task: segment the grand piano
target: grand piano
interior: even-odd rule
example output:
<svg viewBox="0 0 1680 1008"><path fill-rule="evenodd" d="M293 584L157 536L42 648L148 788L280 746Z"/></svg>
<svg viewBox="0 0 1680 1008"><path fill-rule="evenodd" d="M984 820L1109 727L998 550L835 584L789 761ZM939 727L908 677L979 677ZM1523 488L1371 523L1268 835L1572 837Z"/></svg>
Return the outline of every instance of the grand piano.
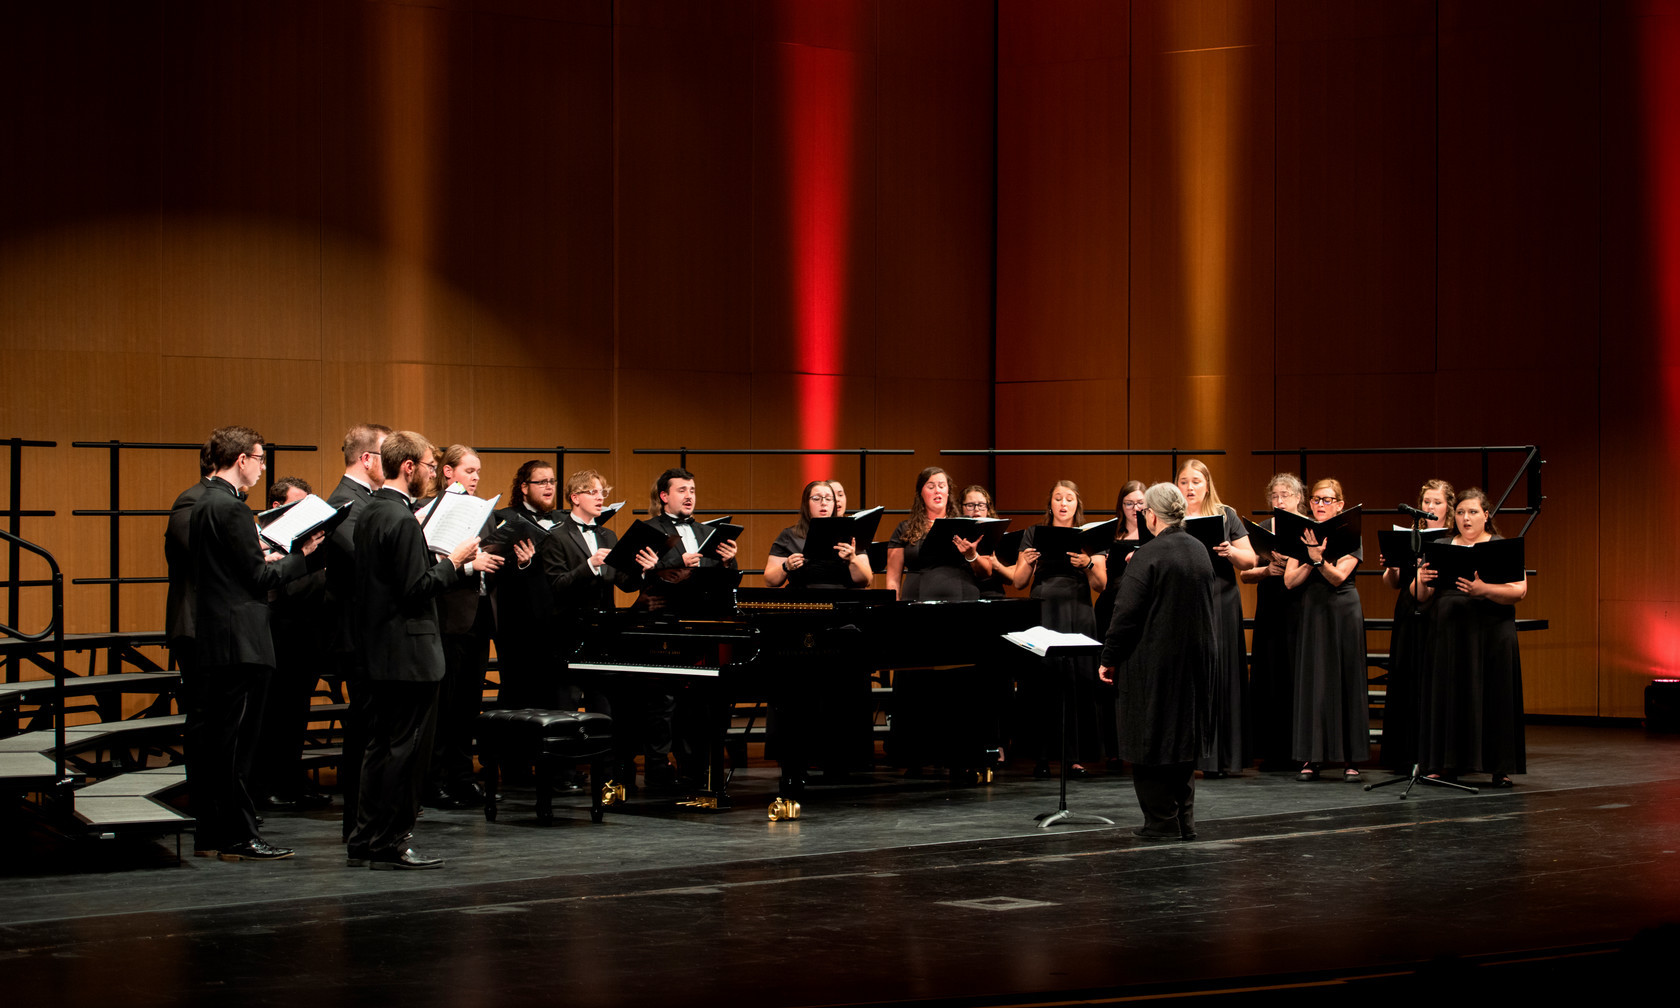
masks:
<svg viewBox="0 0 1680 1008"><path fill-rule="evenodd" d="M781 723L771 742L782 770L772 818L797 817L806 768L838 715L873 752L869 679L876 670L893 669L894 700L888 754L898 765L943 767L980 773L996 759L1011 649L999 635L1039 623L1039 601L1022 597L959 602L899 602L890 590L736 588L707 594L702 602L662 611L623 609L596 612L570 665L574 671L655 681L684 694L683 707L703 722L697 734L706 752L697 790L680 804L715 811L730 807L725 768L726 735L734 703L767 701Z"/></svg>

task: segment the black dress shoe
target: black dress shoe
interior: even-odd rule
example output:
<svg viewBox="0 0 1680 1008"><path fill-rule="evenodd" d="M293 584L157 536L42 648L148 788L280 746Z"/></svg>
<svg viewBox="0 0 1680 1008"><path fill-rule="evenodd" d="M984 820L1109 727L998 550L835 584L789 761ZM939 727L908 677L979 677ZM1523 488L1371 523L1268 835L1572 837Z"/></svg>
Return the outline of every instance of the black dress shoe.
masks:
<svg viewBox="0 0 1680 1008"><path fill-rule="evenodd" d="M243 860L268 861L290 858L294 853L294 849L271 846L260 839L252 839L240 844L222 849L219 854L221 860L230 862Z"/></svg>
<svg viewBox="0 0 1680 1008"><path fill-rule="evenodd" d="M426 858L416 854L411 848L403 848L399 850L389 850L372 854L367 858L368 868L375 870L407 870L436 869L444 866L444 860L437 858Z"/></svg>
<svg viewBox="0 0 1680 1008"><path fill-rule="evenodd" d="M1148 827L1138 827L1133 829L1133 835L1144 839L1155 840L1175 840L1180 839L1180 833L1176 828L1167 830L1152 829Z"/></svg>
<svg viewBox="0 0 1680 1008"><path fill-rule="evenodd" d="M306 791L300 793L295 800L298 808L311 810L329 808L332 804L332 797L328 794L316 791Z"/></svg>

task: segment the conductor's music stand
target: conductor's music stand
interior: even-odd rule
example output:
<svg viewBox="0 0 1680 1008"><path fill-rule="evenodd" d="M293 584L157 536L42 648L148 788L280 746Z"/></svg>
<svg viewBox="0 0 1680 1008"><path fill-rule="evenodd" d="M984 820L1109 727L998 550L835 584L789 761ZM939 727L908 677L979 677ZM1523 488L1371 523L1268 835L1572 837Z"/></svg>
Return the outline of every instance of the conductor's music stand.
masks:
<svg viewBox="0 0 1680 1008"><path fill-rule="evenodd" d="M1082 634L1059 633L1040 626L1023 631L1002 635L1005 640L1037 656L1045 673L1054 675L1052 662L1058 659L1098 655L1102 649L1102 644ZM1072 813L1067 806L1069 763L1067 745L1067 676L1058 676L1058 685L1060 716L1059 731L1060 783L1058 810L1035 815L1039 828L1046 828L1059 822L1114 825L1112 820L1097 815Z"/></svg>

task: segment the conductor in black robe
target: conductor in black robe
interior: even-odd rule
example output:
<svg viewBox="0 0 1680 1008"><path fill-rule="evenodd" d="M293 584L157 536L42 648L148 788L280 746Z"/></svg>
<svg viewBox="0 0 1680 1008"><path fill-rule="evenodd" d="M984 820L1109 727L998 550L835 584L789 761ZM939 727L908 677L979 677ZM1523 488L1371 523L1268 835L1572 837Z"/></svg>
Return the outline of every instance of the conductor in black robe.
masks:
<svg viewBox="0 0 1680 1008"><path fill-rule="evenodd" d="M1162 482L1146 489L1143 516L1155 538L1139 547L1123 571L1100 662L1099 678L1115 684L1119 749L1121 757L1133 763L1133 781L1145 822L1133 833L1148 839L1194 839L1194 771L1212 739L1207 700L1217 662L1213 593L1215 577L1207 549L1183 530L1186 502L1178 487Z"/></svg>

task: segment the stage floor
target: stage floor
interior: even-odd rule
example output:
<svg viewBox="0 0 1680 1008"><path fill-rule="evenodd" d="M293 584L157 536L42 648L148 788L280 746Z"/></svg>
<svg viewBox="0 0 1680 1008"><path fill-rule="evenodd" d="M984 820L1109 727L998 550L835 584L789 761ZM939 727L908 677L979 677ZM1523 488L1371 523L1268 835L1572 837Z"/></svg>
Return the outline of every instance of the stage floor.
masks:
<svg viewBox="0 0 1680 1008"><path fill-rule="evenodd" d="M804 1005L905 1001L1020 1004L1295 986L1293 997L1347 997L1362 984L1374 991L1550 987L1613 974L1623 984L1654 940L1669 963L1680 910L1680 738L1615 727L1530 726L1528 772L1513 790L1468 794L1418 787L1402 802L1399 786L1369 792L1336 779L1304 784L1284 774L1197 781L1198 842L1151 843L1130 836L1138 820L1129 777L1096 777L1069 785L1072 811L1112 817L1117 825L1036 827L1033 815L1056 809L1056 783L1010 775L989 786L964 788L884 774L839 787L814 787L800 820L772 823L763 815L775 775L757 768L737 777L732 813L675 812L665 800L639 799L592 824L581 796L539 827L527 794L513 789L496 824L474 811L426 811L414 846L449 863L436 872L380 872L345 868L336 812L270 815L265 838L299 850L295 859L266 865L174 857L174 842L105 841L68 849L39 847L9 860L0 903L0 989L18 1005L457 1005Z"/></svg>

